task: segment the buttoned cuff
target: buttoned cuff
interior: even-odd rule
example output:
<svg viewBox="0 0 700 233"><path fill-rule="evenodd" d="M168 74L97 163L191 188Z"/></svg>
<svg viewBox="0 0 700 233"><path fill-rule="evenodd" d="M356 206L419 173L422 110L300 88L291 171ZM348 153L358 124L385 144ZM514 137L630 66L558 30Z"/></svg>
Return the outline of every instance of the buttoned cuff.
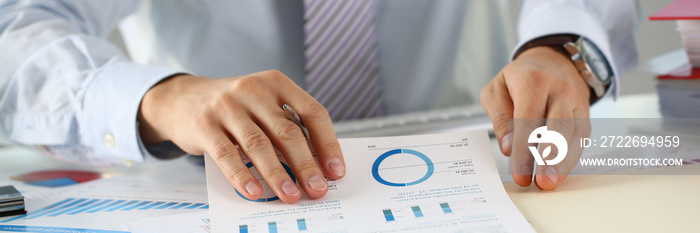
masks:
<svg viewBox="0 0 700 233"><path fill-rule="evenodd" d="M536 9L533 9L528 15L521 17L520 27L518 32L519 38L519 42L511 54L511 62L514 57L515 53L523 46L532 40L545 36L561 34L573 34L583 36L596 45L606 58L613 72L615 78L613 82L606 92L606 96L610 92L616 100L619 91L617 87L619 76L614 58L611 52L609 39L605 30L600 23L581 9L569 6L556 5L554 1L553 3L544 4Z"/></svg>
<svg viewBox="0 0 700 233"><path fill-rule="evenodd" d="M81 113L78 117L82 144L91 146L96 154L103 156L114 156L129 161L144 161L145 157L149 155L140 138L137 120L137 116L142 98L149 89L163 79L184 72L169 68L145 65L122 61L112 61L97 72L86 91Z"/></svg>

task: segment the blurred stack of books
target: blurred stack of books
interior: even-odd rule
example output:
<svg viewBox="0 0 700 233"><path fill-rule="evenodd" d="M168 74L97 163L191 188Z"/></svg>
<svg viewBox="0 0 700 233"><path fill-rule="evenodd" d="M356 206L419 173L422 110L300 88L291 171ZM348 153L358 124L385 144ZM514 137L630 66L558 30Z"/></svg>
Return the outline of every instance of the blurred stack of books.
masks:
<svg viewBox="0 0 700 233"><path fill-rule="evenodd" d="M658 76L657 90L659 98L660 109L663 117L676 118L700 118L700 68L692 68L689 75L685 76L670 74Z"/></svg>
<svg viewBox="0 0 700 233"><path fill-rule="evenodd" d="M12 186L4 186L0 188L0 217L6 216L26 214L25 208L25 204L23 195L19 192Z"/></svg>
<svg viewBox="0 0 700 233"><path fill-rule="evenodd" d="M664 117L675 118L700 118L700 1L696 0L676 0L670 4L649 17L650 20L676 20L677 24L677 29L680 33L684 48L688 57L688 62L667 74L658 76L657 91L661 108L661 112Z"/></svg>

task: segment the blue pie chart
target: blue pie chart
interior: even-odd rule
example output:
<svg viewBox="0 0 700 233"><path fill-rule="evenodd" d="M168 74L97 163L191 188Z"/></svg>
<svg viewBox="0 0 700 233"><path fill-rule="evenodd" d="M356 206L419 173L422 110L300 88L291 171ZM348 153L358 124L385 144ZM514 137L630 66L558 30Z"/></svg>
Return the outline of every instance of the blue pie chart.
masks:
<svg viewBox="0 0 700 233"><path fill-rule="evenodd" d="M279 200L279 197L276 196L272 197L267 197L269 198L262 197L258 199L254 200L247 198L241 194L237 189L236 193L242 198L248 201L257 202L269 202ZM280 162L281 164L284 168L293 181L294 182L296 183L296 179L290 167L284 163ZM247 168L249 168L253 167L253 166L252 162L247 162L249 163L246 163Z"/></svg>
<svg viewBox="0 0 700 233"><path fill-rule="evenodd" d="M372 174L375 180L382 184L389 186L393 186L398 187L415 185L421 183L425 181L431 177L434 171L434 167L433 163L429 157L422 153L414 150L408 149L395 149L386 152L379 156L375 161L372 167ZM419 158L424 162L427 167L427 170L424 176L414 181L406 182L391 182L386 180L379 174L380 166L384 160L392 156L401 154L406 154L413 155Z"/></svg>

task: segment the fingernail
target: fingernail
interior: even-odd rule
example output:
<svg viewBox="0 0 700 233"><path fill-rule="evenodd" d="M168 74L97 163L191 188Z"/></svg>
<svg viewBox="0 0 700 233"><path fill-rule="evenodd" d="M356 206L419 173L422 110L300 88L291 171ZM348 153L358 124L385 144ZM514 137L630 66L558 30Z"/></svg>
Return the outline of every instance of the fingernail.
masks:
<svg viewBox="0 0 700 233"><path fill-rule="evenodd" d="M520 175L532 175L533 169L532 167L526 164L522 164L520 168Z"/></svg>
<svg viewBox="0 0 700 233"><path fill-rule="evenodd" d="M319 176L314 176L310 178L308 182L311 188L315 189L316 190L325 190L327 187L326 181L322 178Z"/></svg>
<svg viewBox="0 0 700 233"><path fill-rule="evenodd" d="M258 195L261 190L259 186L253 181L249 181L245 186L245 188L250 195Z"/></svg>
<svg viewBox="0 0 700 233"><path fill-rule="evenodd" d="M510 132L503 137L501 143L501 149L503 153L507 156L511 155L510 154L509 150L511 147L513 133L511 132Z"/></svg>
<svg viewBox="0 0 700 233"><path fill-rule="evenodd" d="M344 176L344 175L346 171L344 166L339 158L334 158L329 161L329 168L338 176Z"/></svg>
<svg viewBox="0 0 700 233"><path fill-rule="evenodd" d="M285 194L289 196L297 196L300 192L295 183L290 181L286 181L282 186L282 189Z"/></svg>
<svg viewBox="0 0 700 233"><path fill-rule="evenodd" d="M550 166L545 169L544 173L549 180L554 184L557 184L558 178L557 172L556 172L555 168Z"/></svg>

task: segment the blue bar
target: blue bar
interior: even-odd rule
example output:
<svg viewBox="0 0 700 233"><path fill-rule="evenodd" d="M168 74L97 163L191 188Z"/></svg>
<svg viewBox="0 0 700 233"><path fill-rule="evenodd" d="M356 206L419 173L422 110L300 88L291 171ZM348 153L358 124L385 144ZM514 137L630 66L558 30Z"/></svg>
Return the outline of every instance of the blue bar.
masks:
<svg viewBox="0 0 700 233"><path fill-rule="evenodd" d="M85 201L87 200L86 198L82 198L72 202L60 207L61 208L55 208L39 214L32 216L27 216L26 220L27 219L33 219L42 216L58 211L68 208Z"/></svg>
<svg viewBox="0 0 700 233"><path fill-rule="evenodd" d="M205 205L205 203L197 203L192 205L191 205L185 208L186 209L194 209Z"/></svg>
<svg viewBox="0 0 700 233"><path fill-rule="evenodd" d="M199 208L200 209L209 209L209 205L206 205Z"/></svg>
<svg viewBox="0 0 700 233"><path fill-rule="evenodd" d="M300 218L302 219L297 219L297 222L298 230L301 231L307 230L307 227L306 222L304 218Z"/></svg>
<svg viewBox="0 0 700 233"><path fill-rule="evenodd" d="M182 208L191 204L192 203L182 203L180 204L172 207L169 209L178 209Z"/></svg>
<svg viewBox="0 0 700 233"><path fill-rule="evenodd" d="M384 208L383 213L385 217L386 221L394 221L395 219L391 210L389 209L385 209Z"/></svg>
<svg viewBox="0 0 700 233"><path fill-rule="evenodd" d="M175 205L179 203L176 202L172 202L168 203L164 205L160 206L154 209L164 209Z"/></svg>
<svg viewBox="0 0 700 233"><path fill-rule="evenodd" d="M276 222L268 222L268 227L269 233L275 233L279 232L277 230L277 226Z"/></svg>
<svg viewBox="0 0 700 233"><path fill-rule="evenodd" d="M114 200L108 199L107 200L103 200L102 202L92 205L76 211L67 214L72 215L73 215L81 213L91 209L94 208L101 206L110 202Z"/></svg>
<svg viewBox="0 0 700 233"><path fill-rule="evenodd" d="M422 211L419 206L412 206L411 208L413 212L415 217L422 217L424 216L422 212Z"/></svg>
<svg viewBox="0 0 700 233"><path fill-rule="evenodd" d="M123 209L120 210L123 211L127 211L132 210L137 208L142 207L148 204L152 203L152 201L143 201L139 203Z"/></svg>
<svg viewBox="0 0 700 233"><path fill-rule="evenodd" d="M140 210L146 210L160 205L166 203L164 202L156 202L154 203L153 203L149 205L145 206L141 208L138 209Z"/></svg>
<svg viewBox="0 0 700 233"><path fill-rule="evenodd" d="M452 211L448 203L440 203L440 205L444 213L447 214L452 213Z"/></svg>
<svg viewBox="0 0 700 233"><path fill-rule="evenodd" d="M88 206L101 200L102 199L91 199L91 200L79 204L74 207L70 208L48 215L49 216L54 217L52 216L57 216L71 212L86 207L84 206Z"/></svg>
<svg viewBox="0 0 700 233"><path fill-rule="evenodd" d="M70 232L93 233L130 233L126 231L99 230L97 229L71 228L59 227L35 226L8 225L0 225L0 231L3 232L7 231L12 232Z"/></svg>
<svg viewBox="0 0 700 233"><path fill-rule="evenodd" d="M51 209L64 204L71 201L76 200L73 198L69 198L64 200L48 206L33 212L27 215L23 215L8 219L1 221L3 223L8 222L19 219L35 215Z"/></svg>
<svg viewBox="0 0 700 233"><path fill-rule="evenodd" d="M125 200L118 200L114 202L113 202L101 207L93 209L89 211L86 212L88 213L93 213L101 211L117 205L121 203L125 202Z"/></svg>
<svg viewBox="0 0 700 233"><path fill-rule="evenodd" d="M123 204L118 205L112 208L105 210L108 212L112 212L125 207L129 206L138 202L139 201L133 200L135 201L130 201Z"/></svg>
<svg viewBox="0 0 700 233"><path fill-rule="evenodd" d="M248 233L248 226L246 225L240 225L239 228L239 233Z"/></svg>

